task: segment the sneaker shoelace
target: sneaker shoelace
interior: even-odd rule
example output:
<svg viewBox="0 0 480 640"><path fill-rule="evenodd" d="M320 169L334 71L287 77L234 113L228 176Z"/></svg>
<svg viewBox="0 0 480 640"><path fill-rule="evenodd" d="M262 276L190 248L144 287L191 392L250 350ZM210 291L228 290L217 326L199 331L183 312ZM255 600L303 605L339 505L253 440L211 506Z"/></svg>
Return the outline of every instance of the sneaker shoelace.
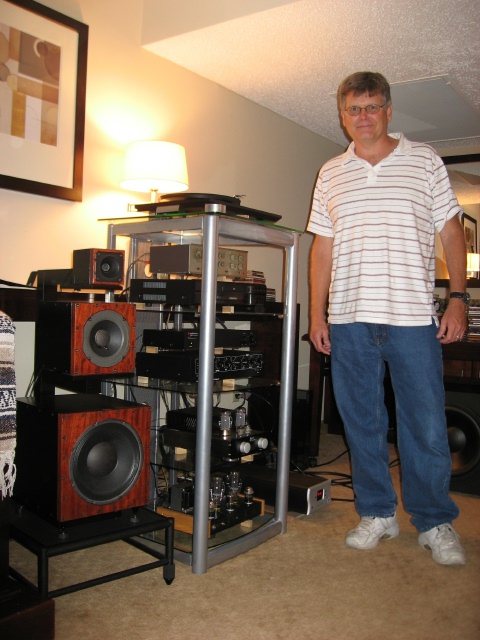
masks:
<svg viewBox="0 0 480 640"><path fill-rule="evenodd" d="M439 544L446 546L455 546L458 542L458 537L454 530L448 525L442 525L437 527L436 535L435 537Z"/></svg>

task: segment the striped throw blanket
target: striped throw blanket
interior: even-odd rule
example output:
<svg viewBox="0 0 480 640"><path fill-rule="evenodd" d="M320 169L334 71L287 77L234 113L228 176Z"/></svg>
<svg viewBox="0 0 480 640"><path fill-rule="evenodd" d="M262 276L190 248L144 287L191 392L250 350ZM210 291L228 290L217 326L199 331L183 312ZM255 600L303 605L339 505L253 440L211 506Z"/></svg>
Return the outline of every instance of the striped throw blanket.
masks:
<svg viewBox="0 0 480 640"><path fill-rule="evenodd" d="M16 471L14 463L14 458L16 439L16 386L14 360L14 335L15 331L12 321L7 315L0 311L0 498L2 499L12 494Z"/></svg>

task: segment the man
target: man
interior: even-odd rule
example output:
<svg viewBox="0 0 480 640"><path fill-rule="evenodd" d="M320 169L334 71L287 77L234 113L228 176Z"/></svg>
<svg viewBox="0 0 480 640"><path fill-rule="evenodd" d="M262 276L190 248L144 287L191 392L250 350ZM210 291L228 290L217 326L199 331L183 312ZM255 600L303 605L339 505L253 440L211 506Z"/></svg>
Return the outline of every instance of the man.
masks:
<svg viewBox="0 0 480 640"><path fill-rule="evenodd" d="M372 549L383 538L394 538L399 532L395 511L398 501L390 478L387 440L388 418L383 399L383 379L387 362L397 406L397 439L402 467L402 494L404 506L419 534L419 545L432 551L433 560L443 565L465 564L465 553L451 524L459 510L448 494L451 468L451 458L447 438L441 345L462 339L467 326L466 259L464 235L460 220L462 212L451 189L443 162L428 145L409 141L401 134L387 134L393 110L388 82L380 73L360 72L347 77L338 88L338 102L342 123L352 142L345 153L325 163L318 175L307 230L315 234L310 259L311 315L310 338L317 351L330 355L334 391L350 450L356 507L361 523L346 535L346 545L356 549ZM450 301L440 323L433 308L435 228L439 233L445 252L450 279Z"/></svg>

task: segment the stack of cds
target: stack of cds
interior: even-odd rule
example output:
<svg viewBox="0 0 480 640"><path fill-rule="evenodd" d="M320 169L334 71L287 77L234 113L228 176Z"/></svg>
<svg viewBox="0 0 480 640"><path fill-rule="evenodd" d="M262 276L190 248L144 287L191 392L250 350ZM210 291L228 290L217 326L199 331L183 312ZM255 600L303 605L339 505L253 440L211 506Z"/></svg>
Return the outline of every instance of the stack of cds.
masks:
<svg viewBox="0 0 480 640"><path fill-rule="evenodd" d="M247 276L245 279L245 281L264 284L266 283L266 279L263 271L255 270L247 270Z"/></svg>
<svg viewBox="0 0 480 640"><path fill-rule="evenodd" d="M468 319L468 341L480 341L480 300L472 300L469 308Z"/></svg>

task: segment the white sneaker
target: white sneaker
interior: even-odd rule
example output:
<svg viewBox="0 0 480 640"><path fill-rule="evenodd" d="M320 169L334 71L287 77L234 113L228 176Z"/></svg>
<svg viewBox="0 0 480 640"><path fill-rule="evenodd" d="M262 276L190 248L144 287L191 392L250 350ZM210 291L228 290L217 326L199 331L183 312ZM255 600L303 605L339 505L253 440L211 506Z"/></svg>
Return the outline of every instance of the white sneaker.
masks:
<svg viewBox="0 0 480 640"><path fill-rule="evenodd" d="M432 551L432 557L435 562L444 565L463 565L466 561L466 554L460 543L458 536L451 524L445 523L420 534L418 539L419 545Z"/></svg>
<svg viewBox="0 0 480 640"><path fill-rule="evenodd" d="M370 549L376 547L382 538L392 538L398 536L399 532L399 527L397 522L396 515L386 518L375 518L362 517L357 527L347 533L345 541L346 545L352 548L359 549Z"/></svg>

